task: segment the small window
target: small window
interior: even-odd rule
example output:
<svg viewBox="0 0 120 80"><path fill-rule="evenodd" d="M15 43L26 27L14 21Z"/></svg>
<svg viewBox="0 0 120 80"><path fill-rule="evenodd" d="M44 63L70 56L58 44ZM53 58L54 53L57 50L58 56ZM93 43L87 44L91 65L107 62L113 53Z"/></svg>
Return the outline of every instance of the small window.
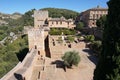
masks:
<svg viewBox="0 0 120 80"><path fill-rule="evenodd" d="M56 24L58 24L58 21L56 21Z"/></svg>
<svg viewBox="0 0 120 80"><path fill-rule="evenodd" d="M38 51L38 55L40 55L40 51Z"/></svg>
<svg viewBox="0 0 120 80"><path fill-rule="evenodd" d="M35 49L37 49L37 46L35 44Z"/></svg>
<svg viewBox="0 0 120 80"><path fill-rule="evenodd" d="M68 24L69 26L69 21Z"/></svg>
<svg viewBox="0 0 120 80"><path fill-rule="evenodd" d="M59 23L62 24L62 21Z"/></svg>

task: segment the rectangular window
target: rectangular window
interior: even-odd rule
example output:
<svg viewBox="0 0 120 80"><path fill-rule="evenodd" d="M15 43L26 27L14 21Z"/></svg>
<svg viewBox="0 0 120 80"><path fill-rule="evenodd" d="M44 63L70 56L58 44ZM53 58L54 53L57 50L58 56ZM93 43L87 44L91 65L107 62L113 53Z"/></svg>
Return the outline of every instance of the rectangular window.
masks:
<svg viewBox="0 0 120 80"><path fill-rule="evenodd" d="M68 24L69 26L69 21Z"/></svg>
<svg viewBox="0 0 120 80"><path fill-rule="evenodd" d="M54 24L53 21L52 24Z"/></svg>
<svg viewBox="0 0 120 80"><path fill-rule="evenodd" d="M59 23L62 24L62 21Z"/></svg>
<svg viewBox="0 0 120 80"><path fill-rule="evenodd" d="M58 21L56 21L56 24L58 24Z"/></svg>

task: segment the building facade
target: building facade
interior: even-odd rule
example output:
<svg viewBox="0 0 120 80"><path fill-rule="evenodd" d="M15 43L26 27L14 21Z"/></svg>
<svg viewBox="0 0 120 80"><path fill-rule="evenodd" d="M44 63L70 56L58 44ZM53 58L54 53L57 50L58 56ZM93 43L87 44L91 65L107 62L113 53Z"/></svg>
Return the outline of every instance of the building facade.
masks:
<svg viewBox="0 0 120 80"><path fill-rule="evenodd" d="M42 26L48 26L50 28L63 28L74 29L75 26L74 21L73 19L65 19L64 17L58 18L53 18L49 17L49 15L48 11L40 10L38 11L34 11L34 25L37 29L38 28Z"/></svg>
<svg viewBox="0 0 120 80"><path fill-rule="evenodd" d="M49 18L48 21L48 26L51 28L63 28L74 29L75 25L73 20L72 19L68 19L68 20L63 17L59 18Z"/></svg>
<svg viewBox="0 0 120 80"><path fill-rule="evenodd" d="M106 8L102 8L98 6L95 8L93 8L85 11L80 14L80 20L84 22L85 26L90 28L94 27L98 27L96 25L96 21L101 17L108 14L108 9Z"/></svg>

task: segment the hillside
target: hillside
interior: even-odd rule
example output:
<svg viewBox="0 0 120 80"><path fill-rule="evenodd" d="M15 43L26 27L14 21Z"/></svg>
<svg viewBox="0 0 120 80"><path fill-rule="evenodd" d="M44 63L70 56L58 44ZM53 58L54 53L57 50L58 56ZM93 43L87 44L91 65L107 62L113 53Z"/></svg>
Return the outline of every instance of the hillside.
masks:
<svg viewBox="0 0 120 80"><path fill-rule="evenodd" d="M79 14L78 12L66 9L54 8L44 8L40 10L48 10L49 14L49 17L54 17L52 18L56 17L60 17L63 16L67 19L71 18L75 19Z"/></svg>
<svg viewBox="0 0 120 80"><path fill-rule="evenodd" d="M8 20L12 19L16 19L15 20L23 16L22 15L22 14L16 12L16 13L11 14L1 13L0 11L0 25L6 25L10 22Z"/></svg>

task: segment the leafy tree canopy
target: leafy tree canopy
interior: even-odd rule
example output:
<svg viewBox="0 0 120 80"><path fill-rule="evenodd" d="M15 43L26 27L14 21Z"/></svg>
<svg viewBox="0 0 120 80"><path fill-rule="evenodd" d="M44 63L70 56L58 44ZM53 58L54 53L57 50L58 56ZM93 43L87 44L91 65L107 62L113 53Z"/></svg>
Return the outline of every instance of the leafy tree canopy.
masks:
<svg viewBox="0 0 120 80"><path fill-rule="evenodd" d="M84 23L82 22L78 22L75 29L81 31L84 27Z"/></svg>
<svg viewBox="0 0 120 80"><path fill-rule="evenodd" d="M49 16L54 18L57 17L62 17L63 15L66 19L73 18L71 19L76 19L76 17L80 14L78 12L66 9L52 8L44 8L41 10L48 10L49 14Z"/></svg>
<svg viewBox="0 0 120 80"><path fill-rule="evenodd" d="M101 18L97 20L96 24L99 28L103 29L105 25L106 21L106 16L105 15L101 17L99 17Z"/></svg>
<svg viewBox="0 0 120 80"><path fill-rule="evenodd" d="M108 14L106 24L104 28L103 35L103 39L102 43L103 43L101 55L100 59L94 73L94 80L120 80L120 0L109 0L108 5L109 9L108 10Z"/></svg>
<svg viewBox="0 0 120 80"><path fill-rule="evenodd" d="M65 66L66 66L70 68L74 65L77 66L78 66L78 65L80 61L80 56L78 52L74 51L68 51L70 52L66 52L62 58L64 61Z"/></svg>

